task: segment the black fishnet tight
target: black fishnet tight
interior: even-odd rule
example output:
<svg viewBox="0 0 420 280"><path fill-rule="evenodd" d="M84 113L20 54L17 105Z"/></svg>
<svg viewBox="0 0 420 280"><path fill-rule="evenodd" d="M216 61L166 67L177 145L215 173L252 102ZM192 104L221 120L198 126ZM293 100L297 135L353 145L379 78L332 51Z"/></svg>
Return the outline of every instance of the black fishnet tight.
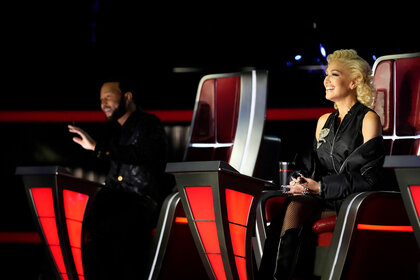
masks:
<svg viewBox="0 0 420 280"><path fill-rule="evenodd" d="M316 197L304 195L294 196L288 198L285 203L286 209L282 225L281 236L286 230L294 228L298 228L306 225L311 227L314 222L321 218L325 218L331 216L336 215L336 212L332 210L327 210L323 209L321 201Z"/></svg>

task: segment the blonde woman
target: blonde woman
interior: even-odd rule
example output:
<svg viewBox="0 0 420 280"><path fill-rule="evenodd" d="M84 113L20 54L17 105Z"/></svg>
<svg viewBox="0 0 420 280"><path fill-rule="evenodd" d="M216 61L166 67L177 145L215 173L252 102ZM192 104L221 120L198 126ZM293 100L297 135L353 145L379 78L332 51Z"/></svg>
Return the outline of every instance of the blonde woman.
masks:
<svg viewBox="0 0 420 280"><path fill-rule="evenodd" d="M318 121L316 129L313 151L308 164L293 176L287 188L290 195L285 202L282 215L276 218L270 225L260 269L260 279L290 279L296 271L301 277L306 272L312 273L311 262L305 261L305 266L294 271L298 260L298 252L309 248L301 247L303 237L317 219L337 214L343 200L352 193L379 189L382 167L385 151L381 134L382 130L379 116L371 109L374 91L369 64L357 54L356 50L338 50L327 57L328 64L324 81L326 99L334 102L335 112L321 116Z"/></svg>

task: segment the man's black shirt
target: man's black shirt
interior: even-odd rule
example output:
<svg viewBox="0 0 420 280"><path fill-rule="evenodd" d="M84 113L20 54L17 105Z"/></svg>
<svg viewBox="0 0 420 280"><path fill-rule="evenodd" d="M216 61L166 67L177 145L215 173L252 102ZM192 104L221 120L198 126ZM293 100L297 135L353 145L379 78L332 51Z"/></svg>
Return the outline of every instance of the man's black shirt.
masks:
<svg viewBox="0 0 420 280"><path fill-rule="evenodd" d="M168 183L164 180L168 175L164 173L167 159L167 140L165 132L160 121L155 115L147 113L139 109L134 111L122 126L118 125L114 125L111 137L97 142L95 149L95 153L98 158L110 160L110 167L105 184L105 188L111 188L115 190L126 191L139 193L143 196L148 196L160 204L161 202L168 193L167 186Z"/></svg>

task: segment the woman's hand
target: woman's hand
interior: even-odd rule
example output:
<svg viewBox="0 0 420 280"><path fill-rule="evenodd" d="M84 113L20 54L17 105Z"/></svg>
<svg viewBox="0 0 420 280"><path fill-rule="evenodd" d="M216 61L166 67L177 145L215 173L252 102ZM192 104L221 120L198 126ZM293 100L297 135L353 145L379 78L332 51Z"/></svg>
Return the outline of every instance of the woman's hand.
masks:
<svg viewBox="0 0 420 280"><path fill-rule="evenodd" d="M91 150L93 151L95 149L96 143L85 131L78 127L70 125L68 125L69 131L69 132L78 134L81 137L73 137L73 141L75 142L87 150Z"/></svg>
<svg viewBox="0 0 420 280"><path fill-rule="evenodd" d="M303 176L296 178L292 178L292 182L291 180L288 186L285 186L290 189L288 193L295 195L305 195L309 194L318 195L319 193L319 183L310 178L307 178Z"/></svg>

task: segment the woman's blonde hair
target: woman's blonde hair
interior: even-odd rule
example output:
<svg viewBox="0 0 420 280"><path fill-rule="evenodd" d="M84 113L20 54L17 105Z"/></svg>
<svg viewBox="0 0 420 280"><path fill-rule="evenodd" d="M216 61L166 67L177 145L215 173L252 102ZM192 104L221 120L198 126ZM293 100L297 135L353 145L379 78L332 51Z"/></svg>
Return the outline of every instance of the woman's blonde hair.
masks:
<svg viewBox="0 0 420 280"><path fill-rule="evenodd" d="M355 50L351 49L344 49L340 50L336 50L331 54L327 56L327 61L329 65L333 61L338 61L342 63L350 72L351 78L356 78L357 84L357 100L369 108L373 108L373 102L374 94L376 90L373 85L373 81L372 72L370 67L368 63L364 59L359 56Z"/></svg>

